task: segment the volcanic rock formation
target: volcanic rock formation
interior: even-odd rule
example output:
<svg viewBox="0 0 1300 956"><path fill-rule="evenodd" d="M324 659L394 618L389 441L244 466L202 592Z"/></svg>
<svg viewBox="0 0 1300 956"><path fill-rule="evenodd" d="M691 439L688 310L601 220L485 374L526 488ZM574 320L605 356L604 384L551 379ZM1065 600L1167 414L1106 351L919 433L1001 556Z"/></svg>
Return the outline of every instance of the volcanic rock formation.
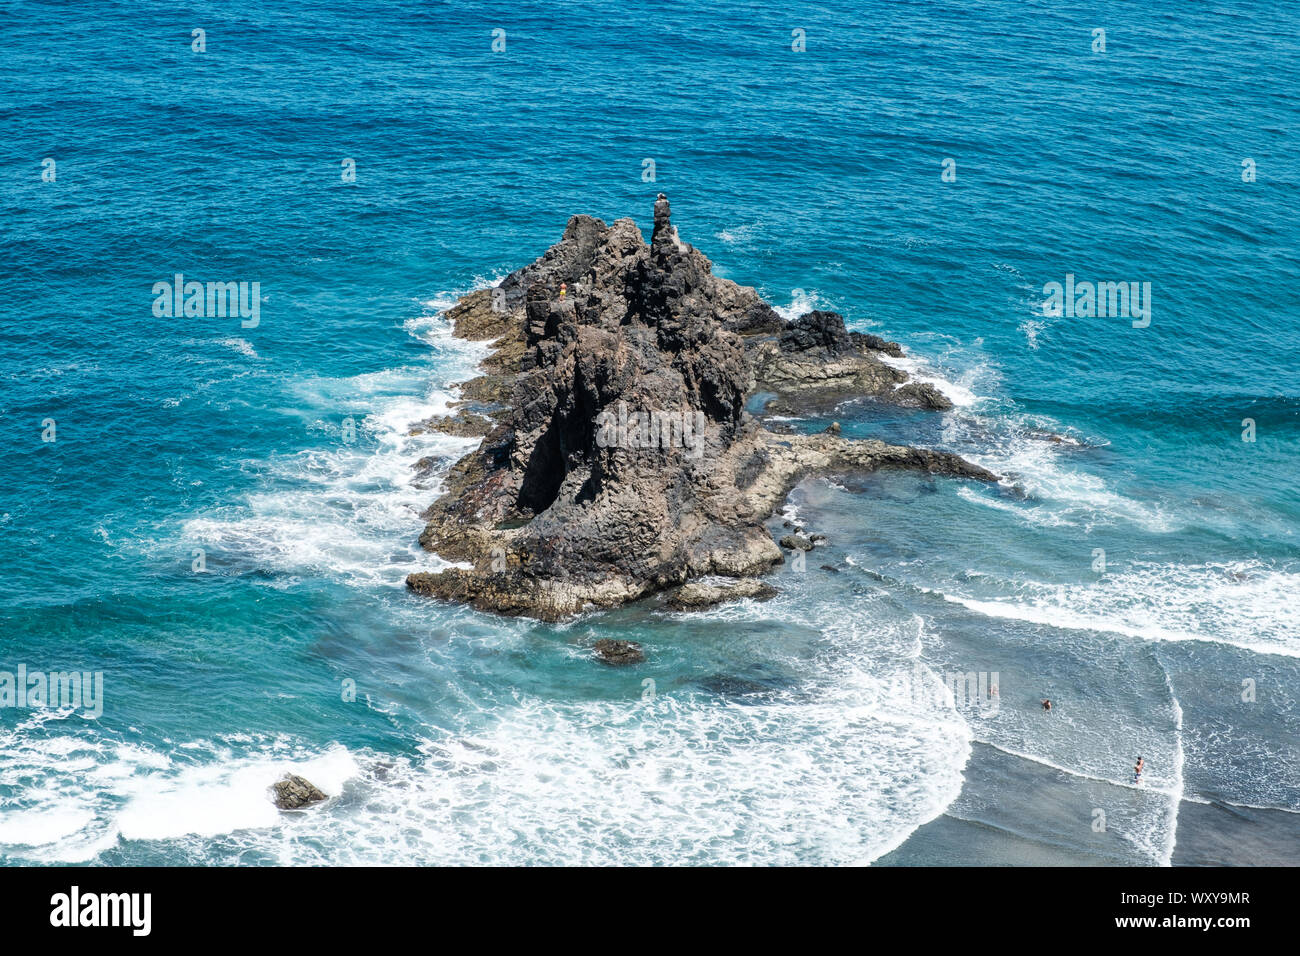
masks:
<svg viewBox="0 0 1300 956"><path fill-rule="evenodd" d="M457 337L494 342L481 376L463 385L457 414L426 426L454 434L482 436L481 446L451 467L442 494L427 511L421 545L459 566L407 577L411 590L497 612L555 620L588 608L615 606L710 575L749 579L782 562L782 554L763 524L799 480L810 474L898 467L985 481L996 476L953 454L824 434L775 434L745 410L748 398L757 390L775 394L771 408L815 409L862 397L932 408L949 407L942 395L882 359L904 354L898 344L847 330L838 313L812 312L788 323L751 289L714 276L709 259L679 239L665 198L656 202L652 242L648 246L631 218L606 224L585 214L572 217L559 244L491 289L465 295L448 313Z"/></svg>

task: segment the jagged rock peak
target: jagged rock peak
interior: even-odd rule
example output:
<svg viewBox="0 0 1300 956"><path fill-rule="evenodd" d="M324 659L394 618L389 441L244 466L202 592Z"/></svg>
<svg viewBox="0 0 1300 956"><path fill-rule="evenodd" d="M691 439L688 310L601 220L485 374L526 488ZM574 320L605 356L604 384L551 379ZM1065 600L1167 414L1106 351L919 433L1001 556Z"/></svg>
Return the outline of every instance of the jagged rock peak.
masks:
<svg viewBox="0 0 1300 956"><path fill-rule="evenodd" d="M649 246L630 218L607 224L584 214L571 217L559 243L492 289L466 296L448 312L458 335L495 341L482 376L464 385L458 423L430 425L452 433L483 435L481 445L450 469L442 495L428 510L422 544L448 560L472 565L407 578L412 590L504 613L559 619L589 606L608 607L709 576L752 578L784 560L763 523L801 477L818 472L900 467L989 481L989 472L947 453L820 435L774 434L745 410L759 387L802 409L859 398L942 407L942 395L922 389L881 358L901 353L896 343L846 330L842 316L818 311L788 323L751 289L713 275L710 260L678 237L667 199L660 194ZM767 592L749 586L724 592L740 596Z"/></svg>

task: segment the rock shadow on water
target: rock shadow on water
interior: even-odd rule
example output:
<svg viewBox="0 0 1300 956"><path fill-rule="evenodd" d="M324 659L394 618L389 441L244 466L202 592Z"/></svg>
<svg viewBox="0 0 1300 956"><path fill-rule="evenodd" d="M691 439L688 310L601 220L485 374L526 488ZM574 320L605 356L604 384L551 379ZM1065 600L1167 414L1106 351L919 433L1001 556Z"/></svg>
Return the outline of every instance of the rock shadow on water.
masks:
<svg viewBox="0 0 1300 956"><path fill-rule="evenodd" d="M716 673L693 681L692 686L712 696L735 703L755 705L772 703L778 700L795 701L812 699L809 694L799 692L800 683L785 675L768 675L764 676L723 673Z"/></svg>

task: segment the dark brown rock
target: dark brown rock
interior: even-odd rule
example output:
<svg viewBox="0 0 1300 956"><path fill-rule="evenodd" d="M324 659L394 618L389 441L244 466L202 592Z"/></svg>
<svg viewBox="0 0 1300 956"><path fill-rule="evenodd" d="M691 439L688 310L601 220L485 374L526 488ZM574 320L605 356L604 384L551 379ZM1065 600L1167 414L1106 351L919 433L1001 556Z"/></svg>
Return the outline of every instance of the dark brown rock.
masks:
<svg viewBox="0 0 1300 956"><path fill-rule="evenodd" d="M644 662L645 656L640 644L631 641L611 639L606 638L597 640L593 648L598 658L606 663L617 665L623 665Z"/></svg>
<svg viewBox="0 0 1300 956"><path fill-rule="evenodd" d="M418 434L422 432L436 432L459 437L484 437L492 430L495 422L484 416L466 410L453 415L431 419L422 426L412 429L411 434Z"/></svg>
<svg viewBox="0 0 1300 956"><path fill-rule="evenodd" d="M304 808L326 800L327 796L315 786L301 776L286 773L284 778L272 785L273 801L280 810L295 810Z"/></svg>
<svg viewBox="0 0 1300 956"><path fill-rule="evenodd" d="M952 402L930 383L909 382L896 390L895 399L899 404L937 410L944 410L952 408Z"/></svg>
<svg viewBox="0 0 1300 956"><path fill-rule="evenodd" d="M869 333L849 332L850 337L855 344L862 349L866 350L882 352L896 358L904 358L904 353L898 342L887 341L880 337Z"/></svg>

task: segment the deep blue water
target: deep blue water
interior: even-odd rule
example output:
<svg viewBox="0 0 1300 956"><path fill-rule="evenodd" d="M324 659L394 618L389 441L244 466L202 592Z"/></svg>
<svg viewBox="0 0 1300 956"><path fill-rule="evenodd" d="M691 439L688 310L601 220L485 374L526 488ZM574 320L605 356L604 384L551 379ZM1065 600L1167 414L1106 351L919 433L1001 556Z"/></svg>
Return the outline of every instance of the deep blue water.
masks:
<svg viewBox="0 0 1300 956"><path fill-rule="evenodd" d="M6 862L845 862L1250 863L1300 860L1300 380L1299 47L1285 4L831 3L757 11L748 6L601 3L264 5L236 15L223 4L6 4L0 11L0 423L0 669L103 671L103 715L0 707L0 857ZM496 618L409 597L404 575L439 562L418 550L419 512L438 492L410 467L429 454L448 466L470 443L407 432L449 402L482 353L450 339L440 310L543 253L575 212L641 223L663 189L681 235L789 315L820 306L898 342L959 404L946 415L857 405L836 412L847 432L957 450L1008 477L995 489L889 474L846 486L810 481L791 496L799 519L831 536L804 574L776 571L777 600L675 618L632 607L558 627ZM260 282L260 319L156 317L152 287L179 272L194 280ZM1064 278L1151 283L1151 321L1044 315L1044 285ZM951 671L999 674L997 714L917 691ZM264 790L294 767L338 798L322 811L281 817ZM626 672L594 664L587 649L599 635L642 640L650 660ZM1128 785L1136 753L1149 761L1142 789Z"/></svg>

